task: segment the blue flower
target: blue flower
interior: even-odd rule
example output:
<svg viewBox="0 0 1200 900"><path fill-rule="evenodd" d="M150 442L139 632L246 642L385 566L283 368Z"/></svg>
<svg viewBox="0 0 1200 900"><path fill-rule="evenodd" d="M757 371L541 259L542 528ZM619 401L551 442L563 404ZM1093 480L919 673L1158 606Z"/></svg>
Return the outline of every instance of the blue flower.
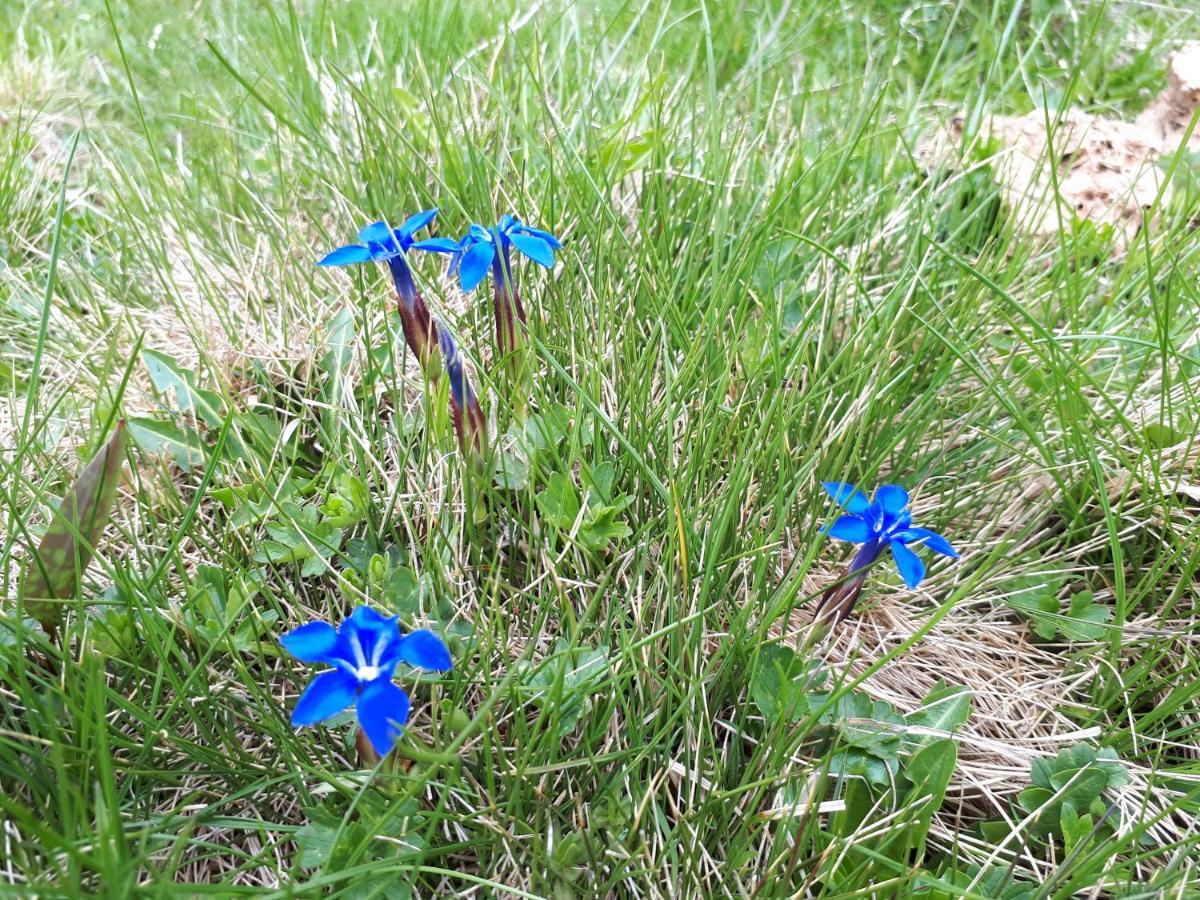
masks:
<svg viewBox="0 0 1200 900"><path fill-rule="evenodd" d="M882 485L876 492L873 502L860 490L852 484L840 482L823 482L824 489L846 512L824 531L834 538L863 545L851 567L855 571L864 569L876 560L885 547L889 547L900 575L910 589L916 588L925 574L925 566L909 545L923 544L936 553L956 559L958 554L944 537L933 531L913 525L912 515L907 508L909 500L907 492L899 485Z"/></svg>
<svg viewBox="0 0 1200 900"><path fill-rule="evenodd" d="M317 264L321 266L344 266L374 261L386 261L403 256L415 243L413 235L430 224L439 211L436 207L418 213L408 218L400 227L392 229L383 221L373 223L360 230L358 236L360 243L348 245L338 248L323 257Z"/></svg>
<svg viewBox="0 0 1200 900"><path fill-rule="evenodd" d="M385 222L377 222L363 228L359 233L361 243L340 247L318 261L319 266L344 266L373 261L387 263L399 301L399 313L406 342L423 368L431 372L432 354L438 340L429 310L416 286L407 259L407 251L417 244L413 237L415 233L429 225L438 212L437 207L412 215L399 228L391 229Z"/></svg>
<svg viewBox="0 0 1200 900"><path fill-rule="evenodd" d="M547 268L553 267L555 261L554 252L563 245L552 233L526 225L510 213L504 216L496 226L489 228L476 224L471 225L466 235L457 242L446 239L432 239L414 243L415 248L452 255L447 274L458 275L462 289L469 292L484 280L490 268L499 290L505 289L505 282L511 282L510 252L513 248L536 263Z"/></svg>
<svg viewBox="0 0 1200 900"><path fill-rule="evenodd" d="M360 606L335 630L329 623L318 621L301 626L279 638L283 648L302 661L328 665L332 668L316 676L297 701L291 720L295 727L318 724L355 703L358 720L376 752L383 756L392 749L409 715L410 701L407 693L392 681L398 662L440 672L453 668L447 646L431 631L421 629L401 636L397 617L386 617L368 607Z"/></svg>

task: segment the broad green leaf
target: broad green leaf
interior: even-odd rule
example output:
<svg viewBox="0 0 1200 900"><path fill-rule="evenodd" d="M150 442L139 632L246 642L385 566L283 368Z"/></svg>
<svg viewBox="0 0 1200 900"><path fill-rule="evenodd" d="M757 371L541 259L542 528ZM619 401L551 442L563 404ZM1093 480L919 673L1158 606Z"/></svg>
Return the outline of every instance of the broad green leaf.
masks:
<svg viewBox="0 0 1200 900"><path fill-rule="evenodd" d="M589 492L589 503L598 506L605 506L612 505L613 501L612 489L615 479L615 468L611 462L605 462L589 469L585 468L581 473L581 480L583 485Z"/></svg>
<svg viewBox="0 0 1200 900"><path fill-rule="evenodd" d="M948 732L952 732L965 724L969 717L971 706L971 693L966 687L939 683L924 700L921 707L906 717L907 724ZM919 740L929 741L935 739L930 736L917 736Z"/></svg>
<svg viewBox="0 0 1200 900"><path fill-rule="evenodd" d="M539 665L525 665L521 687L530 697L531 702L544 710L552 711L559 736L564 736L573 731L579 720L592 706L592 696L599 692L610 668L607 649L601 648L570 648L566 641L560 639L553 654Z"/></svg>
<svg viewBox="0 0 1200 900"><path fill-rule="evenodd" d="M537 504L546 520L555 527L567 532L573 528L581 508L579 498L574 484L569 476L557 472L551 475L545 489L537 495Z"/></svg>
<svg viewBox="0 0 1200 900"><path fill-rule="evenodd" d="M773 644L763 647L760 653L757 669L750 685L750 697L768 722L768 726L779 720L795 721L805 715L809 710L806 693L809 688L812 667L790 648Z"/></svg>
<svg viewBox="0 0 1200 900"><path fill-rule="evenodd" d="M177 361L163 353L145 348L140 354L155 387L160 393L168 395L174 393L180 409L184 411L193 411L198 418L211 428L219 428L224 422L221 398L217 393L202 389L197 386L195 373L181 367Z"/></svg>
<svg viewBox="0 0 1200 900"><path fill-rule="evenodd" d="M196 466L204 464L205 454L199 438L193 431L182 429L172 423L149 418L139 418L128 419L129 434L133 441L143 452L152 453L164 452L169 454L182 471L189 472Z"/></svg>
<svg viewBox="0 0 1200 900"><path fill-rule="evenodd" d="M957 759L957 745L951 739L937 739L918 750L903 767L904 773L912 785L908 795L909 802L918 804L915 821L905 837L905 847L915 847L919 855L923 855L933 816L943 803L948 786L955 770Z"/></svg>
<svg viewBox="0 0 1200 900"><path fill-rule="evenodd" d="M890 785L898 774L900 767L899 760L894 757L885 758L859 749L848 749L833 753L830 758L829 770L832 774L844 779L848 776L857 776L878 787L884 788Z"/></svg>
<svg viewBox="0 0 1200 900"><path fill-rule="evenodd" d="M953 740L946 738L937 740L919 749L904 766L905 774L913 784L912 795L931 794L937 799L934 808L940 805L953 774L957 759L957 745Z"/></svg>
<svg viewBox="0 0 1200 900"><path fill-rule="evenodd" d="M496 455L496 469L493 474L496 485L509 490L522 490L528 486L531 468L527 458L521 455L519 451L506 449Z"/></svg>
<svg viewBox="0 0 1200 900"><path fill-rule="evenodd" d="M1077 810L1091 809L1106 790L1124 785L1128 782L1128 774L1116 753L1110 748L1097 749L1084 743L1066 748L1054 757L1037 759L1032 766L1032 785L1024 789L1018 797L1018 805L1027 812L1039 813L1033 829L1035 833L1062 835L1060 818L1063 805L1069 803Z"/></svg>
<svg viewBox="0 0 1200 900"><path fill-rule="evenodd" d="M1031 786L1022 790L1018 797L1018 805L1027 812L1034 812L1049 802L1055 791L1039 786Z"/></svg>
<svg viewBox="0 0 1200 900"><path fill-rule="evenodd" d="M1110 747L1102 747L1096 754L1096 764L1106 772L1107 778L1107 788L1121 787L1129 784L1130 778L1127 770L1116 751Z"/></svg>
<svg viewBox="0 0 1200 900"><path fill-rule="evenodd" d="M622 521L617 519L618 510L614 507L590 508L579 531L580 543L592 550L603 550L611 541L626 538L632 534L632 529Z"/></svg>
<svg viewBox="0 0 1200 900"><path fill-rule="evenodd" d="M1051 779L1053 790L1063 792L1063 802L1074 802L1077 806L1085 808L1107 788L1107 774L1098 768L1086 767L1080 770L1055 772Z"/></svg>
<svg viewBox="0 0 1200 900"><path fill-rule="evenodd" d="M1165 449L1186 439L1187 434L1177 430L1166 424L1153 423L1145 427L1143 431L1148 443L1156 449Z"/></svg>
<svg viewBox="0 0 1200 900"><path fill-rule="evenodd" d="M343 471L338 473L335 486L320 509L326 523L336 528L346 528L358 523L367 517L369 505L369 493L365 483L361 478L348 472Z"/></svg>
<svg viewBox="0 0 1200 900"><path fill-rule="evenodd" d="M1000 845L1004 843L1011 837L1012 827L1008 822L1002 819L980 821L978 825L979 831L984 840L993 845Z"/></svg>
<svg viewBox="0 0 1200 900"><path fill-rule="evenodd" d="M1064 572L1047 572L1043 575L1024 575L1011 579L1006 586L1007 594L1003 601L1030 620L1030 626L1037 635L1050 642L1055 635L1055 624L1060 608L1058 597L1068 577Z"/></svg>
<svg viewBox="0 0 1200 900"><path fill-rule="evenodd" d="M1007 597L1005 601L1009 606L1020 612L1028 619L1030 627L1037 635L1045 640L1051 640L1057 635L1057 623L1060 607L1059 601L1053 593L1040 593L1031 590Z"/></svg>
<svg viewBox="0 0 1200 900"><path fill-rule="evenodd" d="M862 823L870 814L874 799L873 792L868 782L874 780L863 775L866 766L862 759L847 761L844 754L835 754L831 760L830 771L836 775L856 774L864 777L847 778L842 782L841 793L845 808L830 817L829 826L830 833L846 838L853 836L862 828ZM876 768L873 774L886 784L887 778L886 768Z"/></svg>
<svg viewBox="0 0 1200 900"><path fill-rule="evenodd" d="M1094 602L1092 591L1082 591L1072 596L1067 614L1068 618L1058 624L1058 630L1067 640L1093 641L1102 639L1107 631L1106 625L1112 614L1112 608Z"/></svg>
<svg viewBox="0 0 1200 900"><path fill-rule="evenodd" d="M297 857L298 864L303 867L319 867L325 865L331 857L336 846L338 831L336 827L321 823L313 822L304 826L296 833Z"/></svg>
<svg viewBox="0 0 1200 900"><path fill-rule="evenodd" d="M72 596L78 588L79 579L91 560L96 545L109 520L124 458L128 431L124 420L119 420L111 436L76 479L72 488L55 512L35 554L25 565L20 592L25 599L26 610L36 618L51 637L56 634L62 615L61 605L50 601Z"/></svg>
<svg viewBox="0 0 1200 900"><path fill-rule="evenodd" d="M1060 817L1060 823L1066 849L1069 853L1079 844L1087 839L1091 834L1094 824L1092 817L1088 814L1080 815L1072 802L1065 802L1062 806Z"/></svg>

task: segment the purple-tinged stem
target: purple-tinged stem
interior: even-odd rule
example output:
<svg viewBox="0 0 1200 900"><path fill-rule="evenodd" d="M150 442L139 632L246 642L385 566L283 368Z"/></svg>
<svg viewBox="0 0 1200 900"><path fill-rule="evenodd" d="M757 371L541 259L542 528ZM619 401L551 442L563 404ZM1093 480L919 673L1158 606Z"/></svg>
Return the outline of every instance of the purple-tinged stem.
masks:
<svg viewBox="0 0 1200 900"><path fill-rule="evenodd" d="M509 248L498 239L499 250L493 259L492 268L494 291L494 311L497 347L501 358L511 357L510 366L516 366L516 359L513 355L518 348L519 332L517 321L524 325L527 321L526 315L513 279Z"/></svg>
<svg viewBox="0 0 1200 900"><path fill-rule="evenodd" d="M360 727L356 729L355 738L355 742L360 764L365 768L373 768L379 763L381 758L371 744L364 730Z"/></svg>
<svg viewBox="0 0 1200 900"><path fill-rule="evenodd" d="M397 256L387 260L399 301L398 309L406 342L421 366L435 380L439 372L436 367L430 365L434 347L438 340L437 328L421 295L417 289L404 256Z"/></svg>
<svg viewBox="0 0 1200 900"><path fill-rule="evenodd" d="M486 439L486 422L480 405L448 329L443 326L438 331L439 343L449 381L451 413L460 447L465 450L468 446L479 452L483 452Z"/></svg>
<svg viewBox="0 0 1200 900"><path fill-rule="evenodd" d="M886 542L874 539L864 544L852 561L844 578L839 582L829 588L823 595L816 609L814 624L836 625L848 617L851 613L863 588L869 568L879 557L885 546Z"/></svg>

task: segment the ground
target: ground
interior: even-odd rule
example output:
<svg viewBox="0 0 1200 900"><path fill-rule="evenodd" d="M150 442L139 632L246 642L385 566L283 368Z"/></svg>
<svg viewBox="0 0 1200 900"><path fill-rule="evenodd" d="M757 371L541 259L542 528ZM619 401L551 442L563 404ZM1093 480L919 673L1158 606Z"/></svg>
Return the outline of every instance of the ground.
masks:
<svg viewBox="0 0 1200 900"><path fill-rule="evenodd" d="M1128 214L1052 202L1059 175L1046 169L1036 193L1011 182L1046 157L1044 132L1014 167L989 123L1012 122L1073 140L1059 122L1138 121L1166 85L1169 55L1200 34L1191 3L776 2L209 3L38 0L0 8L0 566L7 589L0 622L0 877L12 895L575 896L1183 897L1195 894L1200 786L1197 573L1200 564L1199 156L1180 150L1195 120L1175 119ZM456 440L444 377L427 381L405 345L385 267L318 268L315 261L369 223L436 206L441 237L512 212L563 239L552 271L521 260L513 272L529 317L518 367L496 353L490 283L464 294L434 254L410 256L427 303L455 333L489 423L482 454ZM364 603L444 635L455 660L451 674L399 672L414 709L400 746L378 766L357 752L352 715L297 731L288 716L317 667L287 656L277 637L314 618L336 623ZM950 539L957 560L916 548L930 571L910 590L886 557L869 574L855 613L832 629L812 622L817 599L843 576L854 550L822 532L838 513L821 481L905 485L917 521ZM78 473L120 426L130 436L111 521L48 632L26 604L31 554Z"/></svg>

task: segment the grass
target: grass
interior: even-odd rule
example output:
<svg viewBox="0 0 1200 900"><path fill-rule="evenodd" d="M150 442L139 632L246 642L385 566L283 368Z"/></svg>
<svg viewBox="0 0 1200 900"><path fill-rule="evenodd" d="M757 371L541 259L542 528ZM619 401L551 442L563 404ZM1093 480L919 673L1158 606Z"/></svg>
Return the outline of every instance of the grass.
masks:
<svg viewBox="0 0 1200 900"><path fill-rule="evenodd" d="M1198 26L1188 3L784 3L290 4L42 3L0 10L0 438L4 505L0 565L8 586L0 664L0 866L6 894L480 896L1186 896L1200 889L1191 858L1200 839L1197 421L1200 252L1185 203L1173 201L1127 253L1111 255L1111 237L1068 226L1050 246L1026 239L983 167L931 178L915 160L918 136L951 114L1025 113L1045 101L1131 118L1161 86L1167 49ZM440 398L407 357L383 270L318 271L312 262L366 222L437 205L442 235L511 210L566 239L556 271L519 270L530 321L528 403L496 366L486 290L464 299L428 257L416 263L429 303L453 323L493 426L483 463L462 459ZM395 760L360 770L348 722L294 732L287 717L312 668L280 656L276 635L313 617L336 621L364 601L444 632L455 654L453 675L407 679L415 713ZM873 572L856 617L820 641L808 629L814 600L845 568L847 548L819 536L830 512L820 479L908 485L920 521L947 534L963 555L908 592L885 566ZM81 464L99 447L114 408L142 427L101 552L65 612L61 647L23 620L15 588L30 547ZM597 550L587 523L556 527L543 491L582 488L610 466L627 528ZM1055 808L1022 809L1037 762L1076 745L1114 752L1129 783L1094 787L1097 761L1054 783ZM918 711L939 681L967 689L966 721ZM1103 609L1098 629L1071 632L1064 599L1088 590ZM336 494L353 510L342 526L319 510ZM162 353L176 374L154 377L143 350ZM1038 618L1021 601L1053 598ZM495 467L523 476L500 488Z"/></svg>

